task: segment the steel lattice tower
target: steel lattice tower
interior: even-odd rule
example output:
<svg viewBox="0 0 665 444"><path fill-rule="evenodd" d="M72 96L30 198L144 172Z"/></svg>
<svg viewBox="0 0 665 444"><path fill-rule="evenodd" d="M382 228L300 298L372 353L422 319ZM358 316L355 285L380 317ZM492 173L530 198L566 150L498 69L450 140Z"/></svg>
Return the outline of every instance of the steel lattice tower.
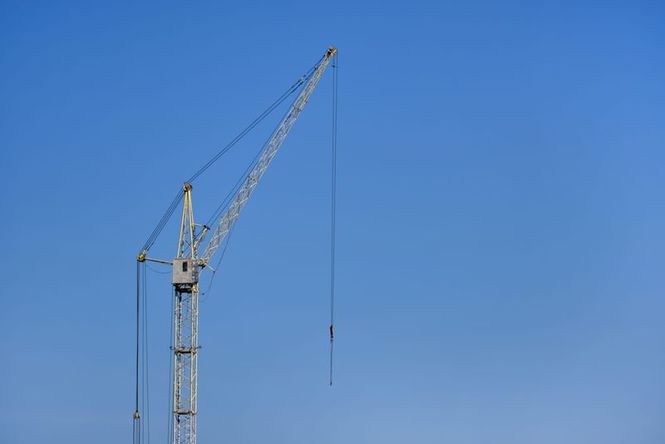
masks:
<svg viewBox="0 0 665 444"><path fill-rule="evenodd" d="M184 198L177 255L173 262L172 282L174 287L173 340L173 390L172 409L173 444L196 444L196 433L198 365L198 313L199 291L198 285L199 265L197 261L197 239L191 199L191 185L187 183L183 186Z"/></svg>

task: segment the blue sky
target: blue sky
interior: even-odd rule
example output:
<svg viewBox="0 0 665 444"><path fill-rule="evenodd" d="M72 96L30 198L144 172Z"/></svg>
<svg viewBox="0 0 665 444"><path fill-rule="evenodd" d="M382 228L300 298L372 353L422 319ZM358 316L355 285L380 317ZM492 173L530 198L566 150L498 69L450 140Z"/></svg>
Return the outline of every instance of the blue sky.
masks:
<svg viewBox="0 0 665 444"><path fill-rule="evenodd" d="M0 318L5 334L5 364L0 367L4 439L13 443L120 443L132 439L134 256L181 183L333 44L340 48L337 330L336 384L327 387L328 235L331 77L326 76L240 220L211 293L201 302L199 442L352 443L665 443L665 339L664 258L665 121L664 7L658 2L234 2L5 2L0 7L0 157L5 179L2 207L4 305ZM151 270L149 305L151 442L164 442L167 415L169 278ZM205 220L271 129L268 123L194 185L194 209ZM176 250L174 227L168 228L154 253L167 259Z"/></svg>

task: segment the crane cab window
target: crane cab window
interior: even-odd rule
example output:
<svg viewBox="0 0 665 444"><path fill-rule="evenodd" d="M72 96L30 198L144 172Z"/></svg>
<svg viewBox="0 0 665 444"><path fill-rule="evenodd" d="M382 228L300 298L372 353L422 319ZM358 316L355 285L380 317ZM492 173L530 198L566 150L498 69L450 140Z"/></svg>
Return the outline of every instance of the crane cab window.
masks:
<svg viewBox="0 0 665 444"><path fill-rule="evenodd" d="M187 261L183 261L182 264L182 270L183 272L187 272L188 270L188 263Z"/></svg>

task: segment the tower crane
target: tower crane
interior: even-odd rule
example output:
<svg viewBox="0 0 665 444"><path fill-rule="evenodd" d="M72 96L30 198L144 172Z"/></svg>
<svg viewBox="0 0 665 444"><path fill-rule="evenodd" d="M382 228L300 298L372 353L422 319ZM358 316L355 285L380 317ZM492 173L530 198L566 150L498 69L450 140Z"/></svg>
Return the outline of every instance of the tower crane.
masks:
<svg viewBox="0 0 665 444"><path fill-rule="evenodd" d="M329 47L316 65L303 77L296 84L300 92L264 146L217 219L215 225L197 224L194 217L191 180L185 183L153 233L137 256L137 270L141 270L139 264L148 261L170 265L173 290L173 331L172 362L173 366L170 432L172 444L196 444L197 438L198 395L199 315L199 277L204 268L214 269L209 263L231 231L239 216L303 110L326 69L337 54L336 47ZM175 257L169 260L149 257L148 252L162 228L181 200L182 202L179 235ZM138 342L137 338L137 385L136 406L134 414L134 439L137 444L140 439L140 427L141 417L138 400ZM331 320L330 333L332 347L333 329ZM137 313L139 289L137 284ZM207 168L215 158L202 169ZM137 314L137 337L138 333L138 318Z"/></svg>

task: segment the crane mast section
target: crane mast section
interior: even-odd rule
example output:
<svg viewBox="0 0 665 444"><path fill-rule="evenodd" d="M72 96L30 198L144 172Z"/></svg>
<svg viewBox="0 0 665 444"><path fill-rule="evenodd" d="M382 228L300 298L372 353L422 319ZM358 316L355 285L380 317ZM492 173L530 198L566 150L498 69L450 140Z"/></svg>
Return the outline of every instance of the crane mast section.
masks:
<svg viewBox="0 0 665 444"><path fill-rule="evenodd" d="M274 158L309 99L334 55L338 51L334 48L329 48L321 61L279 125L261 152L257 161L231 200L226 210L222 215L205 249L198 262L202 266L206 266L230 231L240 215L241 211L256 188L260 180Z"/></svg>

